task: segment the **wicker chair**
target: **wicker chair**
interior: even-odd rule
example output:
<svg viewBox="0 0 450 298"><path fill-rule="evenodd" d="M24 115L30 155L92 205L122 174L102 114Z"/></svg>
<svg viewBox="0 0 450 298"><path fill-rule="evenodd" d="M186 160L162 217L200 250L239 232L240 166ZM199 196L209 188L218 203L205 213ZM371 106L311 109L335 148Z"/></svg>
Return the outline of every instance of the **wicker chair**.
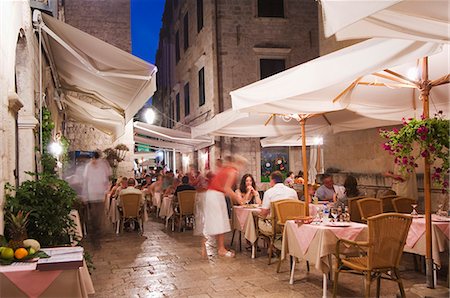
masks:
<svg viewBox="0 0 450 298"><path fill-rule="evenodd" d="M361 216L361 218L365 223L369 217L377 215L383 213L383 207L382 202L380 199L372 198L363 198L365 199L358 200L357 203Z"/></svg>
<svg viewBox="0 0 450 298"><path fill-rule="evenodd" d="M383 212L387 213L390 212L395 212L395 210L393 206L392 200L400 196L394 195L385 195L387 196L382 196L378 198L381 200L382 200L383 210Z"/></svg>
<svg viewBox="0 0 450 298"><path fill-rule="evenodd" d="M178 207L179 205L178 211L176 214L177 218L178 216L179 228L179 232L181 232L183 221L185 221L189 218L193 218L194 216L194 211L196 192L195 190L185 190L177 193L178 203Z"/></svg>
<svg viewBox="0 0 450 298"><path fill-rule="evenodd" d="M399 197L392 200L393 206L395 210L395 212L400 213L405 213L409 214L412 212L413 208L412 209L412 204L417 204L417 201L411 198L403 197Z"/></svg>
<svg viewBox="0 0 450 298"><path fill-rule="evenodd" d="M333 298L337 295L339 272L362 272L365 277L365 297L370 297L370 286L373 279L377 279L377 297L379 297L381 282L381 278L383 274L392 280L397 282L401 293L401 297L405 297L405 293L398 269L408 233L412 220L411 216L395 213L386 213L368 218L368 242L359 242L341 239L336 243L336 251L337 265L335 271ZM346 250L350 247L360 252L359 256L341 256L341 247Z"/></svg>
<svg viewBox="0 0 450 298"><path fill-rule="evenodd" d="M348 204L349 212L350 216L350 220L354 222L363 222L361 219L361 215L358 207L357 202L358 201L366 197L364 196L358 196L360 197L349 198L347 202Z"/></svg>
<svg viewBox="0 0 450 298"><path fill-rule="evenodd" d="M298 218L305 215L305 202L296 200L285 200L279 201L274 202L274 210L275 210L278 229L283 236L283 231L286 221ZM281 271L280 270L281 264L281 256L278 261L277 272ZM308 268L309 272L309 263L307 261ZM282 240L281 238L280 236L280 240Z"/></svg>
<svg viewBox="0 0 450 298"><path fill-rule="evenodd" d="M143 215L141 203L141 194L131 193L129 194L124 194L119 196L119 202L121 210L120 215L120 223L118 223L122 231L126 222L138 222L141 234L144 232Z"/></svg>
<svg viewBox="0 0 450 298"><path fill-rule="evenodd" d="M275 203L279 203L285 201L292 201L291 199L287 199L285 200L279 200L275 202L271 202L271 212L269 217L263 219L263 220L268 221L271 223L271 231L266 231L260 228L258 223L257 222L258 230L258 238L263 238L266 244L267 242L268 244L268 248L267 252L268 256L268 265L272 264L271 263L273 250L275 243L276 238L280 236L280 231L277 224L276 225L277 220L275 208ZM258 219L261 219L259 216Z"/></svg>

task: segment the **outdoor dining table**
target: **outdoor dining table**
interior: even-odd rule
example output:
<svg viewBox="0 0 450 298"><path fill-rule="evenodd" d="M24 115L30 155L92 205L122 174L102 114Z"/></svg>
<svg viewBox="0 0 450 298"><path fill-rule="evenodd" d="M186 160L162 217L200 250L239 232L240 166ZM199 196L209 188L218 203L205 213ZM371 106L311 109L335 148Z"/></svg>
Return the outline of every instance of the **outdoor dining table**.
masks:
<svg viewBox="0 0 450 298"><path fill-rule="evenodd" d="M232 220L233 226L233 230L236 231L243 232L245 238L251 243L252 247L252 252L251 257L255 259L256 249L256 241L258 237L257 228L257 224L254 219L253 214L257 214L261 212L261 207L245 206L233 206L233 216Z"/></svg>
<svg viewBox="0 0 450 298"><path fill-rule="evenodd" d="M432 215L432 254L434 263L439 269L441 266L441 262L440 253L449 250L450 218ZM425 256L426 252L425 222L425 218L421 217L414 217L407 238L404 250L406 252L415 254ZM435 277L435 282L438 280ZM434 272L436 274L435 269Z"/></svg>
<svg viewBox="0 0 450 298"><path fill-rule="evenodd" d="M86 263L83 261L83 266L78 268L51 270L37 270L38 266L38 262L28 263L15 263L5 266L0 266L0 297L88 297L89 294L94 294L95 292L91 278L87 269ZM54 248L53 251L60 249L64 250L70 248Z"/></svg>
<svg viewBox="0 0 450 298"><path fill-rule="evenodd" d="M293 257L290 279L290 283L293 284L293 278L295 267L295 258L307 261L323 273L323 297L327 297L327 275L332 269L331 257L335 252L337 241L341 238L357 241L366 241L368 238L368 229L367 225L353 222L345 223L335 223L344 226L333 226L333 223L327 224L298 224L293 220L288 220L285 225L282 243L281 258L285 259L288 254Z"/></svg>
<svg viewBox="0 0 450 298"><path fill-rule="evenodd" d="M165 224L166 228L167 228L169 220L173 215L174 214L173 203L173 195L171 195L163 197L159 213L159 217L163 219L165 219Z"/></svg>

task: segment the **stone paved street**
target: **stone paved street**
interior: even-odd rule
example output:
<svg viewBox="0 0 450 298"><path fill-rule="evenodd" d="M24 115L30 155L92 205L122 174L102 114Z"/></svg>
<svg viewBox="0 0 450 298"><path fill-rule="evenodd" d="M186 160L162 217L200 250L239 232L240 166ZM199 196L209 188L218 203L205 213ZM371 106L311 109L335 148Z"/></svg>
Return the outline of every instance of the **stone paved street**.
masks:
<svg viewBox="0 0 450 298"><path fill-rule="evenodd" d="M200 238L192 236L192 230L181 233L166 231L163 224L152 219L146 224L144 238L135 232L125 232L117 236L111 233L102 240L102 249L94 251L90 248L89 243L85 243L85 248L92 253L96 269L92 276L96 293L94 297L110 297L114 296L131 297L284 297L322 297L322 274L313 268L307 275L304 261L297 266L295 285L289 285L289 264L284 262L281 273L276 273L276 262L269 266L264 250L257 259L250 259L250 252L245 251L245 242L243 241L243 253L237 253L236 258L232 259L211 256L208 261L200 257ZM340 295L344 297L360 297L363 292L363 281L361 276L343 274L340 278ZM407 297L417 297L408 290L414 283L425 283L424 275L414 272L412 262L404 265L401 273L407 293ZM395 297L398 288L394 282L382 281L382 297ZM411 255L404 255L403 263L413 260ZM375 295L375 282L371 292ZM329 286L329 295L333 294Z"/></svg>

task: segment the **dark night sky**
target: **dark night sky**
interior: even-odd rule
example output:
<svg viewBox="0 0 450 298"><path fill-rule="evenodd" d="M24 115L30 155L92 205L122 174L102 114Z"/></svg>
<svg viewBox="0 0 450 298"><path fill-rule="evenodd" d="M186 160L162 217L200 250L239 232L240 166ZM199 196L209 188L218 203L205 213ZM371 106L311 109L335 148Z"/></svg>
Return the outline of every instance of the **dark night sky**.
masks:
<svg viewBox="0 0 450 298"><path fill-rule="evenodd" d="M131 0L131 30L132 50L132 54L153 64L155 63L155 57L158 45L160 27L165 0Z"/></svg>

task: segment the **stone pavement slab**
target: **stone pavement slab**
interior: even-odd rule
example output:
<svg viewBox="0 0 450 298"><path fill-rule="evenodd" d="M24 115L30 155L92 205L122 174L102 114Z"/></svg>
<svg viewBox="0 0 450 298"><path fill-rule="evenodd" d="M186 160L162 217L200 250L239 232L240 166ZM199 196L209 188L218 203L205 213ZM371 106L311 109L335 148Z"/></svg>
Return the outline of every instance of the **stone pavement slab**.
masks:
<svg viewBox="0 0 450 298"><path fill-rule="evenodd" d="M236 258L221 258L214 254L214 242L210 240L208 250L212 255L205 259L200 256L201 237L192 236L192 230L179 233L166 230L163 223L153 219L146 223L144 236L140 236L137 232L126 232L116 235L111 232L103 236L101 250L92 250L88 242L84 243L86 250L92 254L95 267L92 277L96 293L93 297L251 297L322 297L322 274L311 266L311 272L307 273L304 261L297 266L294 285L289 285L289 262L283 262L280 273L276 273L277 261L268 266L264 248L255 259L251 259L248 251L237 252ZM340 277L339 291L340 297L360 297L363 293L363 277L343 273ZM408 297L418 297L409 290L413 285L426 282L424 275L413 270L411 255L405 255L403 259L405 269L401 272ZM396 283L382 280L381 297L395 297L398 291ZM330 281L329 295L332 296L332 286ZM371 290L375 293L375 282ZM231 235L227 235L227 244Z"/></svg>

